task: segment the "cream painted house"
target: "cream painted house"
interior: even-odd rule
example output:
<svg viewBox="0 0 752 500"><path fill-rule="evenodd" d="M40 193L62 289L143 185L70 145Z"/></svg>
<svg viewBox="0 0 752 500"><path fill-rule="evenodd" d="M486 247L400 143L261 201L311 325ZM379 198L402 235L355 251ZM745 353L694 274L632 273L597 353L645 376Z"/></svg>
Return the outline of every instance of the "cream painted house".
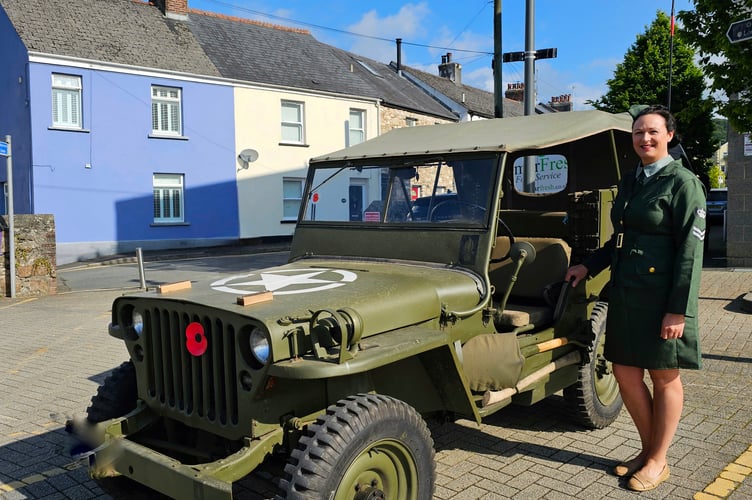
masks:
<svg viewBox="0 0 752 500"><path fill-rule="evenodd" d="M240 239L287 237L293 234L300 206L303 186L309 159L374 137L391 128L457 121L458 116L388 66L319 42L307 31L199 12L189 11L190 30L222 75L234 84L235 147ZM369 179L354 171L350 182L348 199L322 200L317 209L348 213L352 220L362 217L370 202L381 198L380 178Z"/></svg>
<svg viewBox="0 0 752 500"><path fill-rule="evenodd" d="M292 235L298 213L309 158L355 144L379 134L379 100L371 98L361 98L268 88L237 86L235 90L235 140L238 153L237 182L241 238L251 238ZM351 182L352 189L361 190L360 200L369 199L366 191L373 182L357 176Z"/></svg>

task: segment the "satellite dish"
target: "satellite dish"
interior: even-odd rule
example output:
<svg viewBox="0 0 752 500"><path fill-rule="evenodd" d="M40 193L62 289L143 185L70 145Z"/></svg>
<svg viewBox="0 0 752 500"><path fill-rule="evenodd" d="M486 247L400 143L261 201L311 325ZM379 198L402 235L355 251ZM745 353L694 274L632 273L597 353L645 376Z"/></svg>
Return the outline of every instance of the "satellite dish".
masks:
<svg viewBox="0 0 752 500"><path fill-rule="evenodd" d="M259 155L257 151L253 149L244 149L239 153L238 157L241 161L245 163L249 163L253 162L257 159Z"/></svg>

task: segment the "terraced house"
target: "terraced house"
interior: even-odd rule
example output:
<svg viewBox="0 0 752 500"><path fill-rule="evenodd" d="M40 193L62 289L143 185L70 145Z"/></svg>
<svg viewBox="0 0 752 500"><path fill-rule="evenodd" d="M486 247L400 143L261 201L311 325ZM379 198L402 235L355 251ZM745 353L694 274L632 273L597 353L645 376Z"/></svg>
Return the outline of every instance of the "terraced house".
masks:
<svg viewBox="0 0 752 500"><path fill-rule="evenodd" d="M249 239L290 237L301 201L301 187L309 158L372 138L391 128L465 120L473 113L463 112L410 79L396 66L373 61L319 42L308 32L190 9L187 0L0 0L0 44L3 48L5 68L0 75L0 134L12 136L14 212L55 215L58 264L134 250L220 245ZM347 201L353 218L362 216L364 194L381 180L360 177L354 172ZM0 168L0 196L8 190L6 172ZM0 200L0 213L5 213L6 199Z"/></svg>

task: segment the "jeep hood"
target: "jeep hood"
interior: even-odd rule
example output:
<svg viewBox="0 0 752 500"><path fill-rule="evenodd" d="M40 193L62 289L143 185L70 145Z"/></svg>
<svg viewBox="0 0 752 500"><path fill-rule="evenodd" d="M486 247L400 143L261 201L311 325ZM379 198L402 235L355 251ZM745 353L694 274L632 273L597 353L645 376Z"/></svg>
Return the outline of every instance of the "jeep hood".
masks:
<svg viewBox="0 0 752 500"><path fill-rule="evenodd" d="M190 288L161 294L154 292L147 294L153 299L155 293L161 298L211 307L254 318L266 324L270 331L275 330L282 319L310 317L313 312L326 309L335 310L346 308L356 312L363 322L363 337L434 319L440 316L443 308L448 311L468 310L477 305L483 295L484 282L477 276L461 269L408 263L338 260L303 259L286 265L221 277L209 282L192 283ZM237 298L272 291L272 299L249 305L240 305Z"/></svg>

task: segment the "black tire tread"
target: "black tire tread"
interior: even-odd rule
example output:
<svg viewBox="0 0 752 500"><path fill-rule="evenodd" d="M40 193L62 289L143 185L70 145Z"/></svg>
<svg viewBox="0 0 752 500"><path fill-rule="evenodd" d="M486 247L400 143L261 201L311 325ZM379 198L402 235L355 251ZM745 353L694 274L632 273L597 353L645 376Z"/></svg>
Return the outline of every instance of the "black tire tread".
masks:
<svg viewBox="0 0 752 500"><path fill-rule="evenodd" d="M341 400L327 408L326 413L317 419L300 439L297 448L293 450L284 471L286 477L280 481L280 487L288 499L318 499L333 468L348 445L356 436L358 432L366 428L380 416L385 415L396 418L417 431L420 439L429 444L431 463L431 482L432 488L435 475L433 440L424 421L417 412L405 403L389 396L374 394L358 394ZM426 498L431 498L431 490Z"/></svg>
<svg viewBox="0 0 752 500"><path fill-rule="evenodd" d="M135 368L132 361L126 361L114 369L105 379L102 385L98 387L97 392L91 399L91 403L87 410L87 420L92 423L97 423L125 415L137 407L137 386Z"/></svg>
<svg viewBox="0 0 752 500"><path fill-rule="evenodd" d="M592 379L591 364L595 355L595 349L599 334L605 328L608 308L608 304L604 302L597 302L594 307L590 320L591 331L593 335L590 356L590 362L580 367L578 382L564 389L563 394L565 399L569 405L574 420L585 427L592 429L600 429L608 426L615 421L621 411L622 405L621 399L608 407L603 406L598 400L592 385Z"/></svg>

